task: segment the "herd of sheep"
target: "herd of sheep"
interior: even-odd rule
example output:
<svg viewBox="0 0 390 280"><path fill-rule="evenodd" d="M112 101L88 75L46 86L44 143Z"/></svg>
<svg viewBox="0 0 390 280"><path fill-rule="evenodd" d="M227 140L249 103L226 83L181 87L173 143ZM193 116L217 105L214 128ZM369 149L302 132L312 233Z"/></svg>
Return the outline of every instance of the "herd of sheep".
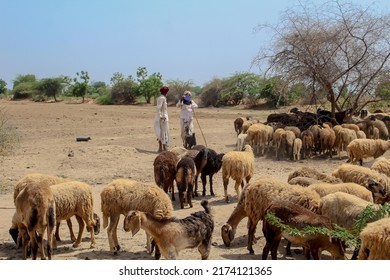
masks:
<svg viewBox="0 0 390 280"><path fill-rule="evenodd" d="M228 247L234 242L237 228L244 218L248 219L247 249L252 255L257 224L262 220L262 231L266 242L261 256L266 260L270 251L272 259L276 259L278 246L282 237L291 243L302 245L306 258L320 259L321 251L326 250L336 259L345 259L345 243L337 238L318 233L301 236L291 235L266 219L267 213L272 213L290 227L302 229L308 226L321 227L334 230L336 224L353 233L354 229L353 223L368 205L377 208L390 201L390 161L382 156L390 147L388 118L383 113L382 118L372 115L363 119L352 119L341 123L334 120L298 127L282 121L288 119L309 118L305 113L295 109L289 114L285 114L278 120L277 116L272 116L272 121L264 123L250 119L239 118L234 121L234 127L237 133L237 150L219 154L214 150L198 144L189 149L178 147L159 153L153 162L155 183L149 184L127 179L117 179L106 185L100 193L103 228L107 228L108 248L115 255L121 250L117 235L117 228L121 215L125 216L123 227L125 231L135 234L141 229L145 231L147 252L151 254L155 250L155 258L176 259L180 251L187 248L197 248L202 259L207 259L210 253L215 221L206 199L200 203L204 209L181 219L175 217L173 202L177 193L181 208L192 207L192 199L198 196L198 179L200 175L203 189L201 195L206 196L207 175L209 179L210 194L214 196L213 185L213 176L221 170L225 201L229 203L228 187L230 178L235 181L234 187L238 202L230 216L220 230L223 242ZM93 212L94 206L91 186L82 182L41 174L28 174L17 182L14 189L14 201L16 209L9 232L14 240L22 249L24 260L30 255L36 260L39 248L41 259L52 258L52 251L60 239L59 225L62 220L67 221L74 248L79 246L85 225L90 235L91 247L95 246L95 236L100 230L100 215ZM312 157L317 154L330 157L344 150L348 153L348 162L339 166L332 174L325 174L306 167L294 170L285 182L275 178L263 176L254 180L255 157L268 155L280 160L287 157L293 160ZM390 240L387 236L390 229L390 217L384 217L367 225L360 234L361 247L355 249L352 259L390 259ZM74 235L70 219L74 215L79 225L78 238ZM371 157L378 158L370 168L362 166L362 159Z"/></svg>

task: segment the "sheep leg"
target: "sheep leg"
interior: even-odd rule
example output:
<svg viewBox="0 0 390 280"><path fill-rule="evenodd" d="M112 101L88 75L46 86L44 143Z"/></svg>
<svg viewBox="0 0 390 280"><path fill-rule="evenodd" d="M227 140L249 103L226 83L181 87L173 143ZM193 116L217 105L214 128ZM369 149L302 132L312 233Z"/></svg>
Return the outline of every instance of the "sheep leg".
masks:
<svg viewBox="0 0 390 280"><path fill-rule="evenodd" d="M73 245L74 249L75 248L79 246L81 242L82 236L84 229L84 224L85 226L83 219L80 217L76 215L76 217L75 215L77 221L79 225L79 230L77 238Z"/></svg>
<svg viewBox="0 0 390 280"><path fill-rule="evenodd" d="M95 235L94 225L92 224L94 224L93 219L88 219L87 226L87 231L90 232L90 236L91 242L90 248L94 248L96 244Z"/></svg>
<svg viewBox="0 0 390 280"><path fill-rule="evenodd" d="M224 194L226 203L230 202L229 201L227 190L227 189L229 182L229 177L225 177L223 174L223 178Z"/></svg>
<svg viewBox="0 0 390 280"><path fill-rule="evenodd" d="M204 260L208 259L210 252L210 239L209 241L203 240L199 246L198 245L198 250L201 255L202 260Z"/></svg>
<svg viewBox="0 0 390 280"><path fill-rule="evenodd" d="M203 198L206 194L206 185L207 181L206 176L205 174L201 174L201 179L203 188L202 193Z"/></svg>
<svg viewBox="0 0 390 280"><path fill-rule="evenodd" d="M199 174L196 174L195 177L195 191L193 193L192 197L195 198L193 197L198 197L198 178Z"/></svg>
<svg viewBox="0 0 390 280"><path fill-rule="evenodd" d="M67 219L67 221L66 219L67 225L69 229L71 240L73 243L76 239L75 235L73 231L71 219Z"/></svg>
<svg viewBox="0 0 390 280"><path fill-rule="evenodd" d="M241 194L241 189L240 185L243 185L243 181L241 180L237 180L234 187L237 195L237 199L239 199Z"/></svg>
<svg viewBox="0 0 390 280"><path fill-rule="evenodd" d="M112 214L111 216L110 214L110 222L107 231L107 233L109 241L110 251L113 251L116 256L117 253L120 249L120 247L118 243L117 234L116 236L117 227L119 220L119 215Z"/></svg>
<svg viewBox="0 0 390 280"><path fill-rule="evenodd" d="M35 230L28 230L28 234L30 237L30 244L31 248L32 260L36 260L37 256L38 246L35 234ZM42 259L44 259L43 257ZM27 253L27 250L26 251ZM44 255L44 252L43 253Z"/></svg>
<svg viewBox="0 0 390 280"><path fill-rule="evenodd" d="M171 191L172 201L175 201L174 189L174 185L173 180L170 187Z"/></svg>
<svg viewBox="0 0 390 280"><path fill-rule="evenodd" d="M192 190L191 192L192 187L189 186L189 189L187 191L187 198L190 208L194 207L193 206L192 201Z"/></svg>
<svg viewBox="0 0 390 280"><path fill-rule="evenodd" d="M181 209L185 208L184 207L184 193L181 191L179 191L179 198Z"/></svg>
<svg viewBox="0 0 390 280"><path fill-rule="evenodd" d="M255 235L257 222L253 221L252 219L248 219L248 240L247 249L248 249L250 254L254 254L253 245L254 237Z"/></svg>
<svg viewBox="0 0 390 280"><path fill-rule="evenodd" d="M29 243L29 239L30 239L28 234L27 233L26 229L22 228L20 230L20 234L22 241L23 260L26 260L27 258L27 248Z"/></svg>

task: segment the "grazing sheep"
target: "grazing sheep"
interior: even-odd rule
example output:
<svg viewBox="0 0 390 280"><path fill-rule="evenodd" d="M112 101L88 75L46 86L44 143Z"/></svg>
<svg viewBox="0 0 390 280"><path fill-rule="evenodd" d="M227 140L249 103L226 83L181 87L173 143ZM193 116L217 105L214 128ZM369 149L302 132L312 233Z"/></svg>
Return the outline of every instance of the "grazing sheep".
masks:
<svg viewBox="0 0 390 280"><path fill-rule="evenodd" d="M277 259L277 250L282 237L286 238L290 242L302 245L304 249L310 252L314 260L319 260L320 258L321 251L325 250L330 252L335 259L345 259L344 247L342 243L339 239L333 238L323 234L309 234L301 236L297 235L290 235L277 226L265 219L263 222L262 230L266 241L266 243L263 249L262 259L266 260L270 250L273 261ZM265 214L272 213L278 218L282 220L283 224L296 229L303 229L308 226L324 228L330 229L334 229L330 219L324 216L315 213L301 206L289 201L273 201L265 211Z"/></svg>
<svg viewBox="0 0 390 280"><path fill-rule="evenodd" d="M246 140L247 136L247 134L244 134L242 133L237 136L236 150L238 151L242 151L244 146L247 142Z"/></svg>
<svg viewBox="0 0 390 280"><path fill-rule="evenodd" d="M192 199L193 193L194 191L195 179L197 172L195 163L193 159L189 156L185 156L177 162L176 170L176 174L175 178L179 194L180 205L183 210L184 206L184 193L186 193L187 201L190 207L193 208Z"/></svg>
<svg viewBox="0 0 390 280"><path fill-rule="evenodd" d="M355 134L357 135L357 139L366 139L367 138L365 132L360 130Z"/></svg>
<svg viewBox="0 0 390 280"><path fill-rule="evenodd" d="M344 192L349 194L354 195L366 201L373 203L374 201L373 199L376 194L383 191L382 185L378 185L374 180L369 180L367 187L351 182L347 183L329 184L331 183L321 183L313 184L307 187L307 188L311 189L315 191L322 197L323 197L331 193L338 192Z"/></svg>
<svg viewBox="0 0 390 280"><path fill-rule="evenodd" d="M375 161L371 167L371 169L383 174L389 177L390 177L390 160L385 158L386 157L380 157Z"/></svg>
<svg viewBox="0 0 390 280"><path fill-rule="evenodd" d="M233 211L228 220L221 228L221 233L224 244L229 247L234 238L237 226L243 218L248 217L248 250L252 255L254 252L252 247L255 232L258 221L263 220L265 215L265 211L272 202L276 200L288 200L294 203L302 206L312 211L316 211L319 205L320 197L315 191L299 186L290 185L271 177L260 177L245 187L241 195L236 207Z"/></svg>
<svg viewBox="0 0 390 280"><path fill-rule="evenodd" d="M301 158L302 141L300 138L295 138L293 144L293 158L294 160L298 160L298 162Z"/></svg>
<svg viewBox="0 0 390 280"><path fill-rule="evenodd" d="M306 187L313 184L318 183L322 183L322 181L315 179L307 177L295 177L288 181L289 184L294 185L299 185L305 187Z"/></svg>
<svg viewBox="0 0 390 280"><path fill-rule="evenodd" d="M322 197L319 209L319 213L323 215L328 217L333 223L341 226L353 234L356 234L355 227L355 222L368 205L375 209L379 209L379 205L360 198L352 194L344 192L335 192ZM358 249L355 249L353 254L352 259L356 259L358 254Z"/></svg>
<svg viewBox="0 0 390 280"><path fill-rule="evenodd" d="M390 260L390 240L389 236L390 228L390 218L384 218L368 224L360 233L361 245L358 257L359 260Z"/></svg>
<svg viewBox="0 0 390 280"><path fill-rule="evenodd" d="M313 133L309 130L303 130L300 137L302 140L302 146L303 154L303 158L306 159L311 157L311 153L314 148L315 148L314 137Z"/></svg>
<svg viewBox="0 0 390 280"><path fill-rule="evenodd" d="M250 145L246 144L243 151L230 151L225 154L222 159L222 177L224 189L225 202L229 202L227 190L228 185L230 176L235 182L235 189L238 199L241 193L240 184L243 189L244 185L244 178L247 184L254 173L255 164L253 151Z"/></svg>
<svg viewBox="0 0 390 280"><path fill-rule="evenodd" d="M75 215L79 225L79 230L77 238L72 247L78 247L81 242L85 222L88 232L90 232L91 240L91 244L90 248L94 248L96 243L95 240L95 234L100 233L100 218L96 219L93 212L93 199L91 186L82 182L74 181L70 181L51 186L56 206L56 222L58 227L61 220L67 220ZM56 240L54 243L54 248L56 248Z"/></svg>
<svg viewBox="0 0 390 280"><path fill-rule="evenodd" d="M166 217L171 217L173 213L173 209L172 202L168 195L160 188L156 185L152 184L148 184L132 180L120 179L116 179L103 188L101 192L101 209L103 216L103 228L108 227L107 232L110 251L113 251L115 255L120 249L117 236L117 227L121 214L125 215L132 210L137 210L150 213L161 218ZM150 240L148 235L147 238L147 249L150 253Z"/></svg>
<svg viewBox="0 0 390 280"><path fill-rule="evenodd" d="M335 131L331 128L327 127L324 127L324 128L320 130L320 140L321 150L323 154L328 154L330 158L332 158L333 148L335 143L336 137Z"/></svg>
<svg viewBox="0 0 390 280"><path fill-rule="evenodd" d="M337 138L335 145L337 149L339 157L340 160L341 158L341 151L346 149L350 142L356 139L357 139L356 132L353 130L346 128L342 128L338 131Z"/></svg>
<svg viewBox="0 0 390 280"><path fill-rule="evenodd" d="M166 193L171 192L172 200L175 201L174 190L174 183L176 172L176 167L178 160L177 156L173 152L167 151L163 151L156 157L153 164L154 168L154 177L156 185L162 188Z"/></svg>
<svg viewBox="0 0 390 280"><path fill-rule="evenodd" d="M198 211L183 219L171 218L166 218L156 217L152 214L139 211L130 211L126 216L124 220L124 230L128 233L131 229L133 237L140 229L144 229L153 239L165 259L176 259L180 251L187 248L193 248L197 247L202 259L203 260L207 259L210 253L213 230L214 230L214 223L213 218L210 212L210 208L207 201L203 200L201 203L205 211Z"/></svg>
<svg viewBox="0 0 390 280"><path fill-rule="evenodd" d="M296 170L289 174L288 178L288 182L290 182L293 178L298 177L305 177L315 179L323 182L334 183L340 183L343 181L342 180L335 177L320 172L313 168L310 168L305 166Z"/></svg>
<svg viewBox="0 0 390 280"><path fill-rule="evenodd" d="M32 256L33 261L37 258L38 246L40 249L41 260L46 259L44 241L45 230L47 233L47 251L48 259L51 260L52 256L54 227L56 223L56 207L52 191L50 186L44 186L33 185L24 187L20 192L15 199L16 213L16 222L22 241L23 259L27 259L27 246L30 241Z"/></svg>
<svg viewBox="0 0 390 280"><path fill-rule="evenodd" d="M349 158L347 162L356 163L358 160L361 166L363 163L363 158L367 158L372 157L376 159L377 158L383 155L386 151L390 149L390 140L374 139L355 139L347 146L347 150Z"/></svg>
<svg viewBox="0 0 390 280"><path fill-rule="evenodd" d="M389 192L390 180L388 177L374 170L368 169L370 168L349 164L343 164L333 171L332 175L340 179L344 182L353 182L363 186L369 186L371 181L375 181L379 188L383 190L382 192L375 193L374 202L378 204L382 204L390 200Z"/></svg>
<svg viewBox="0 0 390 280"><path fill-rule="evenodd" d="M15 203L16 198L21 191L27 186L43 186L41 187L49 186L65 182L70 180L63 178L45 174L37 173L32 173L26 175L17 182L14 188L14 193L13 195ZM76 238L72 228L72 224L71 219L67 219L67 224L70 232L70 236L72 241L76 241ZM56 241L61 241L59 234L59 224L56 228L55 235Z"/></svg>

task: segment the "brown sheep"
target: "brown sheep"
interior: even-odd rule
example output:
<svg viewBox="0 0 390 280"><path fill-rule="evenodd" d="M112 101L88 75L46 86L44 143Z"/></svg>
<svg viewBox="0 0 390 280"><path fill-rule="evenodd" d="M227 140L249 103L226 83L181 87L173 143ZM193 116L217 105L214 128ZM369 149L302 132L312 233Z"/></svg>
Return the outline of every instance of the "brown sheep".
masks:
<svg viewBox="0 0 390 280"><path fill-rule="evenodd" d="M176 167L178 160L177 156L173 152L167 151L163 151L156 157L153 164L154 168L154 175L155 183L165 191L166 193L171 192L172 200L175 201L174 188L174 183L176 172Z"/></svg>
<svg viewBox="0 0 390 280"><path fill-rule="evenodd" d="M262 231L266 240L266 243L263 249L262 259L266 260L270 250L273 261L277 259L277 250L282 237L286 238L290 242L302 245L304 249L309 250L314 260L319 260L321 251L324 250L329 251L335 259L345 259L344 247L341 241L323 234L313 234L301 236L296 236L290 235L277 226L265 219L263 223ZM329 218L315 213L295 203L284 200L282 201L275 201L266 209L265 214L272 213L278 218L282 220L282 223L292 228L303 229L308 226L324 228L330 229L334 229Z"/></svg>
<svg viewBox="0 0 390 280"><path fill-rule="evenodd" d="M176 167L176 174L175 178L179 194L180 205L183 210L184 206L184 193L186 192L187 201L190 207L193 208L192 199L194 189L196 173L197 172L194 160L190 156L185 156L179 161Z"/></svg>

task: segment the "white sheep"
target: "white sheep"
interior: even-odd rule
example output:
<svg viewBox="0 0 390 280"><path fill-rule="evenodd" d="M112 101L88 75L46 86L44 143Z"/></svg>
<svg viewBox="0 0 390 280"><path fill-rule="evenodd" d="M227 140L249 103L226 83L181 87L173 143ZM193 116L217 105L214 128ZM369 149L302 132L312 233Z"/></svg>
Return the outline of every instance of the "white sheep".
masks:
<svg viewBox="0 0 390 280"><path fill-rule="evenodd" d="M244 134L242 133L237 136L236 150L238 151L242 151L244 146L246 143L247 134Z"/></svg>
<svg viewBox="0 0 390 280"><path fill-rule="evenodd" d="M241 193L240 184L243 189L244 185L244 178L247 184L254 173L255 164L253 151L250 145L246 144L243 151L230 151L224 154L222 161L222 177L224 189L225 201L229 202L227 190L230 176L235 182L235 189L238 199Z"/></svg>
<svg viewBox="0 0 390 280"><path fill-rule="evenodd" d="M390 160L385 158L386 157L380 157L375 161L371 167L371 169L383 174L389 177L390 177Z"/></svg>
<svg viewBox="0 0 390 280"><path fill-rule="evenodd" d="M100 230L100 219L95 216L94 218L92 187L85 183L77 181L70 181L50 186L51 187L56 205L56 219L58 226L61 220L67 220L75 215L79 225L79 230L77 238L72 247L78 247L81 242L85 222L87 229L90 233L91 239L91 243L90 247L94 248L96 243L95 240L95 234L98 234ZM56 240L54 243L54 248L56 248Z"/></svg>
<svg viewBox="0 0 390 280"><path fill-rule="evenodd" d="M385 141L381 139L356 139L351 141L347 148L348 158L349 158L347 162L355 163L355 162L359 161L361 166L363 163L363 159L371 157L377 158L383 155L386 151L390 149L390 140Z"/></svg>
<svg viewBox="0 0 390 280"><path fill-rule="evenodd" d="M173 214L173 209L172 202L168 195L160 188L154 184L147 184L133 180L121 179L115 179L102 189L101 194L101 208L103 216L103 228L108 227L107 232L110 250L117 254L120 249L117 236L117 227L121 214L125 215L132 210L136 210L150 213L158 217L171 217ZM150 241L149 235L147 237L147 248L148 252L151 252Z"/></svg>
<svg viewBox="0 0 390 280"><path fill-rule="evenodd" d="M389 192L390 180L388 177L380 173L369 168L350 164L343 164L333 171L332 175L340 179L344 182L351 182L356 183L363 186L370 186L370 181L374 181L382 191L375 192L374 197L374 202L378 204L382 204L390 200Z"/></svg>
<svg viewBox="0 0 390 280"><path fill-rule="evenodd" d="M280 200L288 200L316 212L320 202L320 196L315 191L299 186L291 185L271 177L260 177L245 187L241 195L237 205L230 216L227 222L221 227L221 233L224 244L229 247L234 238L237 226L243 218L248 217L248 249L251 254L253 254L253 250L252 245L257 224L259 221L264 219L265 211L273 201Z"/></svg>
<svg viewBox="0 0 390 280"><path fill-rule="evenodd" d="M183 219L171 218L166 218L156 217L152 214L139 211L130 211L126 216L124 220L124 229L127 233L131 230L133 236L142 228L151 236L165 259L176 259L180 250L187 248L193 248L197 247L201 255L202 260L207 259L210 253L211 244L214 227L214 223L207 200L203 200L201 203L205 211L198 211Z"/></svg>
<svg viewBox="0 0 390 280"><path fill-rule="evenodd" d="M390 234L389 236L390 228L390 218L384 218L368 224L360 234L361 246L358 257L359 260L390 260Z"/></svg>
<svg viewBox="0 0 390 280"><path fill-rule="evenodd" d="M300 138L295 138L293 144L293 158L294 160L298 160L298 162L301 158L302 141Z"/></svg>
<svg viewBox="0 0 390 280"><path fill-rule="evenodd" d="M32 259L35 260L37 256L38 246L40 250L41 259L46 259L44 241L45 230L47 233L47 245L46 243L48 259L51 260L52 256L53 242L53 235L56 222L56 218L55 216L56 210L54 198L51 188L48 186L27 186L19 192L15 200L16 212L14 221L18 228L22 241L23 259L27 259L27 246L30 241L32 255Z"/></svg>

